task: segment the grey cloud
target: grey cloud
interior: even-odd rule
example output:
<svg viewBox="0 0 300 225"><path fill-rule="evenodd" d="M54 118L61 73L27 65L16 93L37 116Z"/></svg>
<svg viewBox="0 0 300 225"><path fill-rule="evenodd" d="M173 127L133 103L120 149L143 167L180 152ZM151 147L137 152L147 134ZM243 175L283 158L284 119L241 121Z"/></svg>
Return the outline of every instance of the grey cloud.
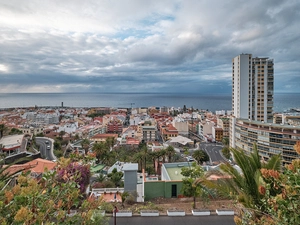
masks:
<svg viewBox="0 0 300 225"><path fill-rule="evenodd" d="M19 87L23 91L45 87L49 91L114 91L157 91L208 92L217 91L231 93L231 59L241 53L251 53L255 56L271 57L275 59L275 89L281 91L299 91L297 87L291 84L299 75L299 45L300 33L299 29L300 5L297 1L259 0L245 2L236 0L230 1L175 1L170 0L149 2L147 6L140 1L136 0L102 2L96 1L62 1L43 3L37 0L30 4L23 1L7 1L0 2L0 14L5 15L5 21L0 26L0 91L12 91L7 87Z"/></svg>

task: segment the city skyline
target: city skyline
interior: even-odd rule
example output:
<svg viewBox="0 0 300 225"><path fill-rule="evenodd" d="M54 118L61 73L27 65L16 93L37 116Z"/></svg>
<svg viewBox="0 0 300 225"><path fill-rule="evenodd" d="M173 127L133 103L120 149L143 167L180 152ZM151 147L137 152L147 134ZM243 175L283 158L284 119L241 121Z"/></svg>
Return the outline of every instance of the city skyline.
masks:
<svg viewBox="0 0 300 225"><path fill-rule="evenodd" d="M300 67L299 46L300 30L299 32L300 6L299 1L261 1L241 2L237 0L227 1L205 1L187 0L139 1L135 0L121 1L45 1L35 1L5 0L0 2L0 13L1 17L0 28L0 93L31 92L139 92L228 93L232 93L232 58L243 53L248 53L256 57L267 57L274 60L274 92L299 92L300 81L299 76Z"/></svg>

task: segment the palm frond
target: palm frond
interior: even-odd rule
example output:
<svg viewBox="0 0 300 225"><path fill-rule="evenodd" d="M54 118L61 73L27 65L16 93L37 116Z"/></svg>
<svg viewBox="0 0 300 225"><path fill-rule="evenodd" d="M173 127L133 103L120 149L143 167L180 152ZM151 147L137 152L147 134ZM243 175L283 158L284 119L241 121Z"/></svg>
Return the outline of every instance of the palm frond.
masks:
<svg viewBox="0 0 300 225"><path fill-rule="evenodd" d="M281 166L281 156L280 154L278 155L273 155L263 167L267 169L279 171Z"/></svg>

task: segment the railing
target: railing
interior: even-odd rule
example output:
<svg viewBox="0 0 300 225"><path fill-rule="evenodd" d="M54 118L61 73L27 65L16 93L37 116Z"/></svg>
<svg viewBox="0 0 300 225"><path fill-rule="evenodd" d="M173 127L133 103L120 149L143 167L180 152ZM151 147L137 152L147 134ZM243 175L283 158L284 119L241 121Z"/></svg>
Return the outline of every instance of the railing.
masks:
<svg viewBox="0 0 300 225"><path fill-rule="evenodd" d="M124 188L92 188L92 193L104 193L104 192L108 193L112 192L110 193L120 192L124 192Z"/></svg>

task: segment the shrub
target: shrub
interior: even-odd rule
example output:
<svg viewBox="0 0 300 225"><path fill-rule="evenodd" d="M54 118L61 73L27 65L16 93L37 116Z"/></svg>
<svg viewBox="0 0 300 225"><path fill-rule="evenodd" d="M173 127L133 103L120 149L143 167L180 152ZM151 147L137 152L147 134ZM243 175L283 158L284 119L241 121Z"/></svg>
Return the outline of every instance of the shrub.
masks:
<svg viewBox="0 0 300 225"><path fill-rule="evenodd" d="M112 213L114 209L114 207L111 203L105 202L103 202L101 203L99 208L102 210L103 210L107 213Z"/></svg>

